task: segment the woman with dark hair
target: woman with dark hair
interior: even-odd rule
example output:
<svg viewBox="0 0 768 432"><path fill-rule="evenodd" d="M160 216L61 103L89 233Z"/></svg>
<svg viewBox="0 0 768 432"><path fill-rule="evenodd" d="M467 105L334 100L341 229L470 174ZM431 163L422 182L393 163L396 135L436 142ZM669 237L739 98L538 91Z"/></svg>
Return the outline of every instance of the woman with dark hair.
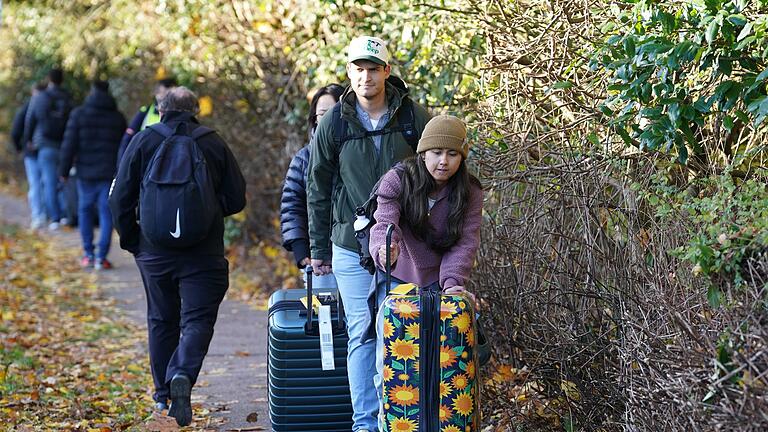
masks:
<svg viewBox="0 0 768 432"><path fill-rule="evenodd" d="M296 264L299 268L303 268L310 263L307 204L306 193L306 182L311 144L311 140L319 119L337 103L343 92L344 88L337 84L330 84L317 90L311 100L307 123L310 138L310 142L296 153L289 166L285 180L281 200L281 229L283 240L283 247L287 250L293 252ZM316 276L313 280L314 287L325 288L337 287L333 274L324 276Z"/></svg>
<svg viewBox="0 0 768 432"><path fill-rule="evenodd" d="M374 215L377 222L370 230L370 253L376 263L383 269L386 255L385 234L388 224L394 224L391 249L392 277L424 287L437 283L447 295L463 292L474 262L479 243L483 195L479 181L467 171L465 160L468 154L464 122L453 116L442 115L433 118L426 126L418 145L416 155L401 162L382 177L377 193L378 206Z"/></svg>

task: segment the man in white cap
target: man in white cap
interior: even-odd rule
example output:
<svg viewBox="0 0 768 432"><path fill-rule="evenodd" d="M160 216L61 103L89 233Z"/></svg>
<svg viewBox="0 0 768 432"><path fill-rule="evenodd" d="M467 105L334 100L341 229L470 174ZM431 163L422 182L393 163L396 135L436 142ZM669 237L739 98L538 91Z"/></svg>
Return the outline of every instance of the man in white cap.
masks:
<svg viewBox="0 0 768 432"><path fill-rule="evenodd" d="M397 162L415 153L416 143L430 117L426 109L411 100L404 85L396 85L388 80L391 72L389 51L384 40L370 36L361 36L352 40L348 46L346 70L350 83L337 106L327 112L320 120L314 137L307 186L311 257L315 275L335 273L347 317L349 340L347 366L353 410L353 431L376 431L379 406L373 379L375 373L375 340L366 340L367 323L370 319L368 292L373 277L361 264L353 225L356 207L366 202L376 181Z"/></svg>

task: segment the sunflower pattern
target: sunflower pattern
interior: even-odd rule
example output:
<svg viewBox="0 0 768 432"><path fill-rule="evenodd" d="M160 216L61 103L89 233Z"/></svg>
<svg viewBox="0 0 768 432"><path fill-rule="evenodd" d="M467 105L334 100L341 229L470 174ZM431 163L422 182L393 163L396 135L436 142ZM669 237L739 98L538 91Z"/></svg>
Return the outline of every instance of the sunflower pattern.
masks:
<svg viewBox="0 0 768 432"><path fill-rule="evenodd" d="M439 406L440 431L447 432L453 431L470 432L479 430L479 393L476 366L474 312L470 303L461 295L441 295L440 325L441 333L439 350L433 354L439 358L440 372L439 394L434 395L420 394L419 354L420 350L419 329L421 322L419 295L390 295L385 301L382 309L385 328L384 337L384 389L382 394L385 420L383 432L417 431L419 423L420 398L433 397Z"/></svg>

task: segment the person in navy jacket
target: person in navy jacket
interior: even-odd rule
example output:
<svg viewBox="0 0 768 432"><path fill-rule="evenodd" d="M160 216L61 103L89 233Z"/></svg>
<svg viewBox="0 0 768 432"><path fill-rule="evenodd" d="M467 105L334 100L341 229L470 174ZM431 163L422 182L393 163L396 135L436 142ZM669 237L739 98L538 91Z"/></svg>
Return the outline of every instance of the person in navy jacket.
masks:
<svg viewBox="0 0 768 432"><path fill-rule="evenodd" d="M105 81L94 81L90 92L83 105L74 109L68 120L60 155L59 173L62 183L67 181L71 167L75 164L77 175L78 207L78 221L84 253L80 263L84 267L93 267L97 269L109 269L113 266L107 258L111 243L112 231L112 219L107 200L110 185L116 171L117 153L121 138L126 126L126 120L118 110L115 100L109 93L109 84ZM95 209L98 215L100 234L97 251L93 247L93 216Z"/></svg>

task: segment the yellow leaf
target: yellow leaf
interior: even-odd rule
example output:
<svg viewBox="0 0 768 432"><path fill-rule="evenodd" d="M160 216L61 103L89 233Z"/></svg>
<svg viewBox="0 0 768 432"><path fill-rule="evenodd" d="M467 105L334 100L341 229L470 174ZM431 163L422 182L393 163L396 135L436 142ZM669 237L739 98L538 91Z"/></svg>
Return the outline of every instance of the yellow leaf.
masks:
<svg viewBox="0 0 768 432"><path fill-rule="evenodd" d="M581 396L577 388L576 384L570 381L563 380L561 383L561 388L568 398L577 401L581 400Z"/></svg>
<svg viewBox="0 0 768 432"><path fill-rule="evenodd" d="M165 68L162 66L161 66L156 70L155 79L156 80L161 80L166 78L167 77L167 73Z"/></svg>
<svg viewBox="0 0 768 432"><path fill-rule="evenodd" d="M264 255L268 258L273 259L278 256L280 252L277 248L268 245L264 247L263 251Z"/></svg>
<svg viewBox="0 0 768 432"><path fill-rule="evenodd" d="M213 110L213 106L212 99L208 96L203 96L199 98L199 109L200 107L199 116L203 117L211 115Z"/></svg>

